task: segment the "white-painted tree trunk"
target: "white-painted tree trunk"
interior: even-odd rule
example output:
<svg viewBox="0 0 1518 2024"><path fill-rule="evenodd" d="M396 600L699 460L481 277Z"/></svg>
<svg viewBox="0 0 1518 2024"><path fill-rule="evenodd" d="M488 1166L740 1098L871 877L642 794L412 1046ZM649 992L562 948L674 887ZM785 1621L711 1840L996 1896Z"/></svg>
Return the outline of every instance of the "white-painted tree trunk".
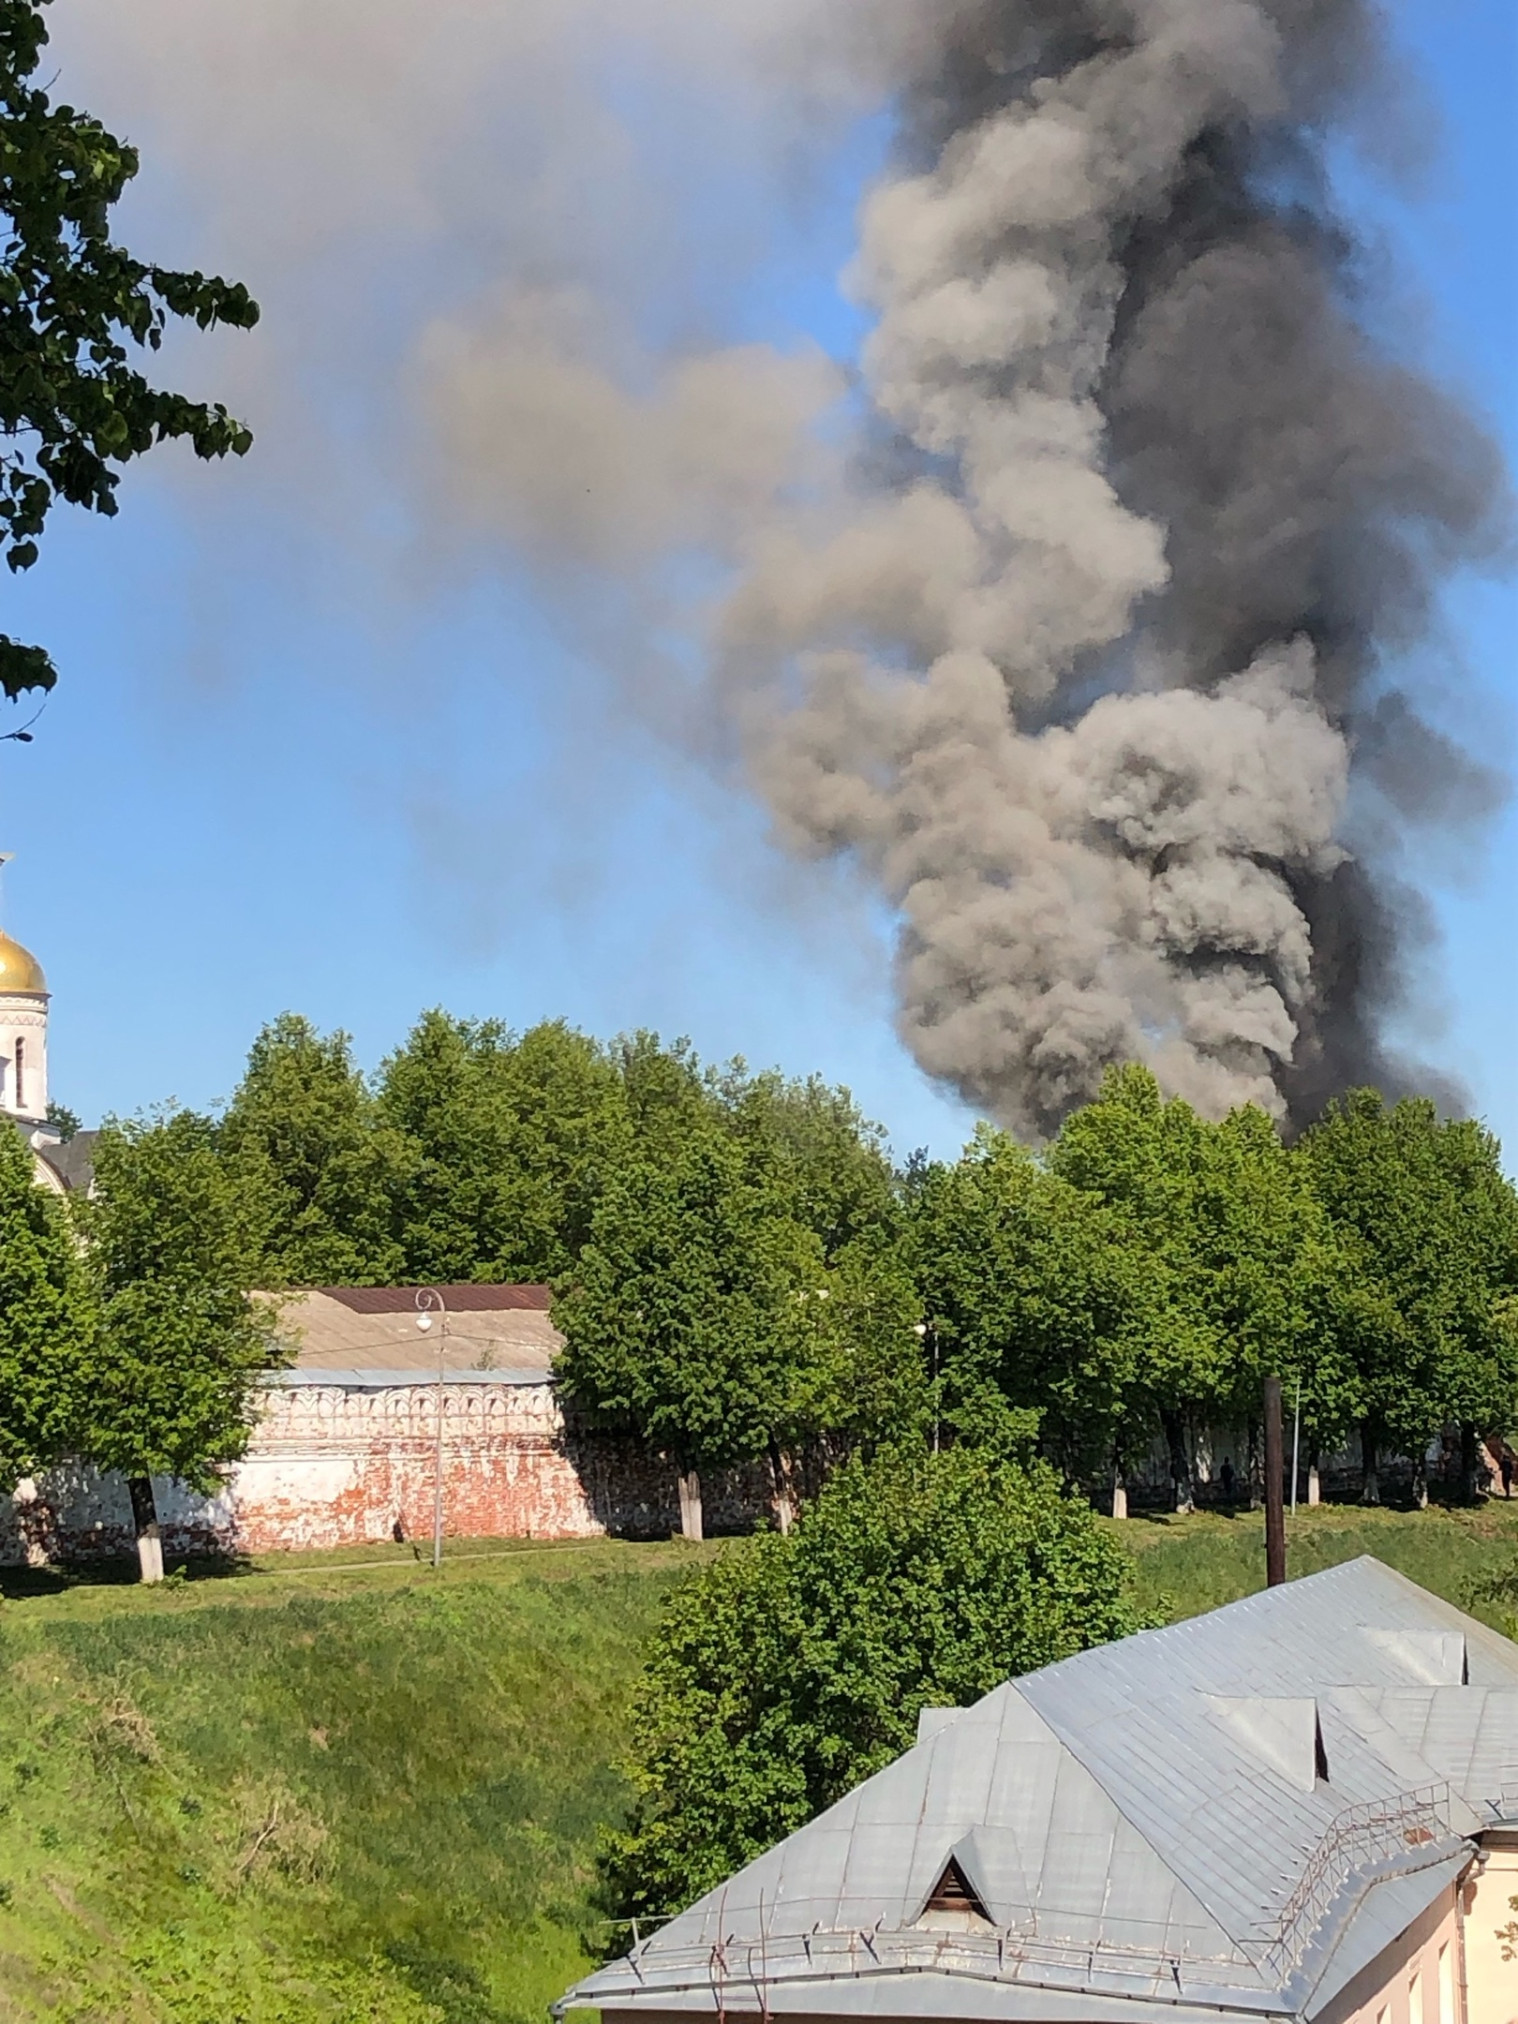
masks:
<svg viewBox="0 0 1518 2024"><path fill-rule="evenodd" d="M1309 1507L1318 1507L1321 1501L1320 1471L1317 1464L1313 1463L1309 1466L1307 1478L1307 1503Z"/></svg>
<svg viewBox="0 0 1518 2024"><path fill-rule="evenodd" d="M145 1476L129 1476L128 1490L132 1508L141 1580L146 1583L160 1582L164 1577L161 1537L151 1479Z"/></svg>
<svg viewBox="0 0 1518 2024"><path fill-rule="evenodd" d="M699 1473L694 1468L679 1475L678 1480L682 1535L686 1538L699 1542L704 1538L702 1496Z"/></svg>
<svg viewBox="0 0 1518 2024"><path fill-rule="evenodd" d="M790 1455L781 1450L778 1443L771 1442L769 1450L773 1491L773 1506L777 1525L781 1535L788 1535L795 1521L796 1505L793 1462Z"/></svg>
<svg viewBox="0 0 1518 2024"><path fill-rule="evenodd" d="M1115 1520L1126 1520L1128 1516L1128 1495L1125 1481L1120 1471L1114 1471L1112 1502L1112 1515Z"/></svg>

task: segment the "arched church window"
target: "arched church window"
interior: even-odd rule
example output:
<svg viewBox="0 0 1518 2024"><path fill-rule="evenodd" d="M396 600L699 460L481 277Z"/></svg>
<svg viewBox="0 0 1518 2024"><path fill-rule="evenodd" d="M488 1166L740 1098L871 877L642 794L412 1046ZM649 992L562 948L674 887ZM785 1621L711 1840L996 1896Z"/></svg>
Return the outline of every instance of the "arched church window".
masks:
<svg viewBox="0 0 1518 2024"><path fill-rule="evenodd" d="M20 1112L25 1110L25 1043L23 1037L18 1036L15 1043L14 1065L15 1069L15 1099L16 1107Z"/></svg>

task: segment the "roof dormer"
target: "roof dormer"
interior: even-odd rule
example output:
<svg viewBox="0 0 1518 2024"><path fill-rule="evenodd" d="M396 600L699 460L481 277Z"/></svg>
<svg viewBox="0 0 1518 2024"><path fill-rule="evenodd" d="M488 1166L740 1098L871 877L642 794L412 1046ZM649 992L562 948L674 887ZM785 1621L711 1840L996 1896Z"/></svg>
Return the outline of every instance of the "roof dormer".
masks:
<svg viewBox="0 0 1518 2024"><path fill-rule="evenodd" d="M1203 1701L1212 1717L1228 1732L1238 1746L1300 1790L1311 1792L1319 1780L1327 1782L1329 1771L1316 1698L1301 1697L1230 1697L1202 1694Z"/></svg>

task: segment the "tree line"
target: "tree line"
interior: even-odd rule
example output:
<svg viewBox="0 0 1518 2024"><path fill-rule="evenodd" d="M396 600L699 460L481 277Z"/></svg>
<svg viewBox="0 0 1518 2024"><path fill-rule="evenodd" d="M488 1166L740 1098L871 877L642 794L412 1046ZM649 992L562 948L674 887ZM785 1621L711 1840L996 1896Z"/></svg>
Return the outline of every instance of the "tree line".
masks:
<svg viewBox="0 0 1518 2024"><path fill-rule="evenodd" d="M30 1187L22 1149L0 1161L8 1202L0 1245L0 1460L6 1485L67 1453L122 1467L141 1490L155 1473L203 1483L246 1444L255 1376L284 1352L254 1289L441 1281L549 1281L566 1343L559 1378L583 1418L664 1452L680 1475L687 1530L701 1530L701 1473L744 1462L769 1468L782 1527L803 1489L850 1453L995 1442L1032 1427L1042 1457L1069 1483L1116 1485L1162 1439L1179 1507L1194 1499L1194 1433L1207 1425L1249 1429L1267 1372L1298 1397L1307 1460L1358 1437L1369 1498L1384 1455L1410 1457L1420 1497L1424 1453L1445 1429L1459 1429L1464 1489L1474 1493L1479 1436L1509 1431L1518 1408L1518 1201L1490 1132L1421 1102L1350 1091L1291 1146L1258 1109L1207 1121L1138 1067L1123 1068L1038 1151L983 1124L957 1160L894 1163L885 1138L844 1089L731 1063L717 1068L647 1033L602 1043L554 1021L520 1033L431 1011L370 1077L345 1037L286 1014L258 1035L234 1095L215 1116L179 1109L106 1125L97 1143L95 1193L72 1216Z"/></svg>

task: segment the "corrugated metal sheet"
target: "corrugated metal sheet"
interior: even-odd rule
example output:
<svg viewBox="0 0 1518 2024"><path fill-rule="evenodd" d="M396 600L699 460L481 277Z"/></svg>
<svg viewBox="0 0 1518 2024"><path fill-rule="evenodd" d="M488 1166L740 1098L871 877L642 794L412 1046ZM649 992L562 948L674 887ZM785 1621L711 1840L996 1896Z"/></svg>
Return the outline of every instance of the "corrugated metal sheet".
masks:
<svg viewBox="0 0 1518 2024"><path fill-rule="evenodd" d="M311 1365L268 1373L264 1383L282 1388L332 1387L350 1391L387 1391L403 1387L436 1386L438 1379L437 1366L409 1369L398 1363L394 1367L368 1368ZM540 1387L550 1382L550 1373L543 1367L460 1368L452 1360L445 1366L445 1389L474 1386Z"/></svg>
<svg viewBox="0 0 1518 2024"><path fill-rule="evenodd" d="M314 1290L357 1314L370 1315L400 1313L415 1316L418 1291L433 1291L441 1295L449 1313L459 1315L525 1310L547 1312L551 1303L551 1289L547 1284L525 1283L503 1284L450 1283L428 1287L323 1287Z"/></svg>
<svg viewBox="0 0 1518 2024"><path fill-rule="evenodd" d="M1435 1898L1508 1787L1518 1791L1518 1648L1367 1558L1178 1625L1094 1650L1003 1686L955 1718L924 1723L924 1739L885 1770L573 1992L566 2002L629 2008L711 2007L728 1985L762 1986L769 2009L930 2016L929 1986L997 1984L999 2003L946 2014L1057 2018L1050 1991L1077 1989L1097 1998L1204 2013L1301 2014L1375 1952L1388 1919L1407 1920ZM946 1934L921 1921L921 1906L956 1850L983 1893L995 1931ZM1311 1747L1320 1724L1329 1779L1311 1777Z"/></svg>
<svg viewBox="0 0 1518 2024"><path fill-rule="evenodd" d="M295 1374L342 1373L368 1381L389 1370L393 1384L415 1383L418 1370L435 1380L440 1352L447 1373L494 1372L502 1382L546 1381L563 1340L548 1316L545 1287L445 1287L449 1305L446 1323L435 1317L429 1331L418 1330L413 1288L326 1289L286 1296L261 1296L277 1304L281 1329L296 1342ZM476 1296L476 1305L454 1305L454 1296ZM504 1298L543 1294L543 1301ZM534 1373L533 1379L504 1374Z"/></svg>

